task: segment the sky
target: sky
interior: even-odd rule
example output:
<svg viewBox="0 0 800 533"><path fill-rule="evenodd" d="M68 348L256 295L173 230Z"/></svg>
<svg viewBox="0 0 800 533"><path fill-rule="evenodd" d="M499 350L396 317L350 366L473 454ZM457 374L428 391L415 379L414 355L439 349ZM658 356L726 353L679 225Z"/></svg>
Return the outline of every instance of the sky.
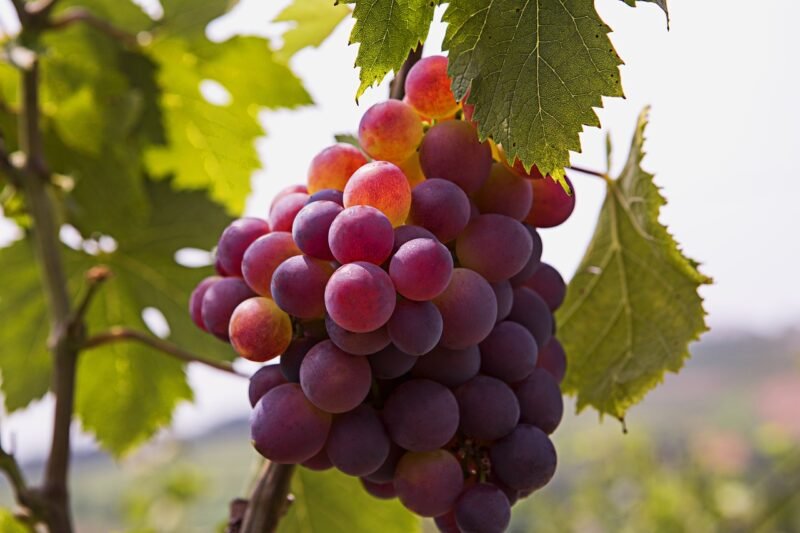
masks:
<svg viewBox="0 0 800 533"><path fill-rule="evenodd" d="M800 3L793 0L764 0L756 6L748 2L724 0L670 0L671 24L667 32L663 13L650 3L632 9L619 0L596 0L601 17L616 31L610 37L623 60L622 79L626 99L606 99L598 113L604 129L588 128L581 136L583 152L572 156L573 165L605 171L605 131L611 132L614 145L612 173L618 172L625 160L637 115L644 106L652 105L644 168L653 173L668 202L660 219L667 224L686 254L702 263L702 271L716 281L702 290L712 329L772 334L800 324L800 285L796 276L800 259L800 209L795 205L800 197L800 176L795 158L800 155L800 75L793 31L800 14ZM254 174L246 214L265 217L271 198L281 188L304 180L308 162L340 132L354 132L366 107L387 97L387 83L368 91L357 107L353 98L359 81L353 66L357 47L346 45L352 23L348 18L320 48L301 51L292 59L291 66L301 78L317 105L295 111L263 112L262 117L268 136L257 143L264 169ZM193 366L188 372L197 397L196 404L179 407L173 433L190 436L232 416L246 416L250 409L240 379ZM596 178L570 174L577 193L576 211L563 226L543 231L544 257L568 278L574 272L591 237L604 193L604 183ZM227 16L209 26L209 35L216 40L237 33L267 35L277 47L286 24L269 24L288 1L244 0ZM47 448L52 401L46 399L2 421L3 438L13 434L22 458L35 457ZM445 25L435 24L425 46L425 55L439 53ZM10 28L8 0L0 2L0 15ZM75 430L79 448L92 447L91 439ZM14 229L0 222L0 240L7 239Z"/></svg>

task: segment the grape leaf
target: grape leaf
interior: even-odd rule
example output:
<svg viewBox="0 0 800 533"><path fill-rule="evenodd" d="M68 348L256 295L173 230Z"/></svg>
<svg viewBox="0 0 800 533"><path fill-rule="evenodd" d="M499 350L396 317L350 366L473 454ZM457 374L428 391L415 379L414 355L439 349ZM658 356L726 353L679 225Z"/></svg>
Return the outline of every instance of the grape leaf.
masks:
<svg viewBox="0 0 800 533"><path fill-rule="evenodd" d="M345 4L335 4L330 0L295 0L276 16L273 22L287 22L293 24L283 35L283 46L276 53L276 58L284 62L297 52L307 47L318 47L350 12L349 7Z"/></svg>
<svg viewBox="0 0 800 533"><path fill-rule="evenodd" d="M149 171L157 176L175 175L174 183L178 188L191 189L210 188L212 198L226 205L231 212L240 212L250 188L251 173L260 166L254 139L265 134L257 120L259 106L292 108L312 102L298 80L287 67L276 61L265 40L253 37L237 37L221 43L208 43L191 47L182 39L168 39L154 43L148 51L159 65L158 82L162 90L160 99L168 145L150 147L146 152L145 162ZM200 93L200 83L208 78L222 84L231 96L229 104L219 105L211 104Z"/></svg>
<svg viewBox="0 0 800 533"><path fill-rule="evenodd" d="M409 52L425 41L433 16L435 3L429 0L357 0L352 14L356 21L350 37L350 44L360 43L355 64L361 69L359 75L361 83L356 94L356 100L368 88L376 83L380 83L389 72L399 70L408 56Z"/></svg>
<svg viewBox="0 0 800 533"><path fill-rule="evenodd" d="M10 510L0 507L0 530L4 533L30 533L34 531L33 529L17 519Z"/></svg>
<svg viewBox="0 0 800 533"><path fill-rule="evenodd" d="M294 474L291 489L295 499L279 526L278 533L370 533L374 532L389 533L413 533L421 531L420 520L404 508L398 500L377 500L366 493L357 478L347 476L333 469L322 472L316 472L300 467Z"/></svg>
<svg viewBox="0 0 800 533"><path fill-rule="evenodd" d="M40 273L31 248L24 239L0 250L0 259L6 279L14 282L5 283L0 294L0 315L4 323L0 330L0 344L3 348L0 357L0 376L6 411L11 412L26 407L30 402L43 396L49 390L51 361L45 342L50 328L43 293L40 282Z"/></svg>
<svg viewBox="0 0 800 533"><path fill-rule="evenodd" d="M667 22L667 26L669 29L669 12L667 4L667 0L623 0L626 4L632 7L635 7L637 1L648 2L653 3L659 7L663 10L666 16Z"/></svg>
<svg viewBox="0 0 800 533"><path fill-rule="evenodd" d="M236 4L239 0L160 0L164 13L162 21L164 29L173 36L188 40L198 39L205 40L205 28L213 20L223 15Z"/></svg>
<svg viewBox="0 0 800 533"><path fill-rule="evenodd" d="M211 274L210 268L192 269L178 265L173 258L176 251L184 247L209 249L229 220L221 206L210 202L203 191L173 191L168 180L147 184L148 196L152 209L146 223L117 235L118 249L112 253L94 256L78 253L71 254L70 271L75 275L98 263L107 264L114 274L99 291L86 318L91 334L118 324L146 330L141 314L144 307L155 307L164 314L170 329L169 340L190 351L222 359L232 359L234 354L230 346L200 332L188 316L187 305L190 292L203 277ZM123 454L151 436L161 427L169 423L173 409L180 401L191 399L191 390L185 380L183 364L138 343L116 342L82 353L79 366L76 411L85 429L94 433L100 443L115 455Z"/></svg>
<svg viewBox="0 0 800 533"><path fill-rule="evenodd" d="M677 372L688 356L688 344L707 329L702 301L696 289L712 281L697 270L698 264L682 254L675 240L658 220L660 209L665 202L653 180L653 176L641 168L647 113L646 108L639 117L628 160L618 180L608 180L608 190L593 238L579 267L568 287L566 300L557 314L558 335L569 357L568 373L564 385L564 391L577 395L578 411L589 406L623 420L626 411L662 380L666 371Z"/></svg>
<svg viewBox="0 0 800 533"><path fill-rule="evenodd" d="M563 168L569 165L569 151L580 151L580 134L584 125L599 126L599 120L593 108L602 106L602 96L623 96L619 72L620 60L607 35L610 30L595 11L593 0L492 0L452 0L444 16L448 26L443 47L450 52L449 70L455 95L460 98L469 92L468 102L475 105L475 117L482 138L489 137L502 144L510 160L517 158L528 168L535 163L543 173L550 174L564 185Z"/></svg>

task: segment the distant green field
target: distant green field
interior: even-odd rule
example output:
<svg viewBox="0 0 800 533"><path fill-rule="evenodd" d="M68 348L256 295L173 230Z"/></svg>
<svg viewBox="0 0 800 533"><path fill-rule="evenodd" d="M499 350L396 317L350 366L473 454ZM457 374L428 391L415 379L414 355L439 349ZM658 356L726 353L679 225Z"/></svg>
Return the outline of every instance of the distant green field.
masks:
<svg viewBox="0 0 800 533"><path fill-rule="evenodd" d="M714 333L693 348L694 356L680 376L669 375L665 383L632 411L627 423L629 434L624 435L618 422L607 418L600 424L592 411L576 416L571 406L555 437L561 465L553 483L516 507L512 532L543 531L752 531L800 531L800 415L800 336L788 335L772 339L752 337L726 338ZM76 518L81 532L94 533L117 531L210 532L224 521L230 499L246 494L248 484L259 462L250 447L247 423L242 420L222 426L195 440L178 442L164 437L120 464L99 453L77 459L72 480ZM6 484L0 485L0 505L12 504ZM33 464L28 475L37 478L39 468Z"/></svg>

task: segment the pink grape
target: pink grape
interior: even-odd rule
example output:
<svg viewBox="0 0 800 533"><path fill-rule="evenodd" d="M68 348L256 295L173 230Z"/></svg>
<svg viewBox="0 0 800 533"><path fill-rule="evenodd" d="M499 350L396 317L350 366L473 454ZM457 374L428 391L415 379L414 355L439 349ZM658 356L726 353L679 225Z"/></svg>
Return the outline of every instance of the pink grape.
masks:
<svg viewBox="0 0 800 533"><path fill-rule="evenodd" d="M549 177L545 179L532 181L534 197L531 209L525 220L534 226L542 228L546 228L558 226L567 220L575 208L575 190L570 180L565 178L571 192L567 193L561 185Z"/></svg>
<svg viewBox="0 0 800 533"><path fill-rule="evenodd" d="M271 390L279 385L287 383L286 379L281 371L280 366L275 364L263 366L251 376L249 383L248 395L251 407L254 407L258 400Z"/></svg>
<svg viewBox="0 0 800 533"><path fill-rule="evenodd" d="M518 273L526 264L531 256L533 243L530 234L521 223L507 216L495 214L486 214L479 216L469 224L456 241L456 254L462 266L474 270L491 282L495 282L507 279Z"/></svg>
<svg viewBox="0 0 800 533"><path fill-rule="evenodd" d="M274 206L269 215L269 226L273 232L280 231L291 232L294 220L298 212L305 206L309 199L309 194L299 192L289 194L280 199Z"/></svg>
<svg viewBox="0 0 800 533"><path fill-rule="evenodd" d="M242 259L246 249L258 238L270 232L270 225L264 220L251 217L245 217L234 221L224 230L219 240L216 251L217 257L223 270L230 276L242 276Z"/></svg>
<svg viewBox="0 0 800 533"><path fill-rule="evenodd" d="M434 300L442 315L444 325L441 343L444 347L455 349L462 349L482 341L491 331L495 324L497 313L497 302L492 288L486 280L474 271L464 268L455 268L450 283L445 291Z"/></svg>
<svg viewBox="0 0 800 533"><path fill-rule="evenodd" d="M360 122L358 132L359 143L370 156L377 160L387 161L397 164L406 161L416 150L423 136L423 128L421 120L412 107L398 100L388 100L371 106L364 114Z"/></svg>
<svg viewBox="0 0 800 533"><path fill-rule="evenodd" d="M376 330L386 324L394 311L396 300L395 290L389 275L379 267L371 263L356 262L341 266L330 278L325 291L325 306L329 315L338 325L347 330L358 333L364 333Z"/></svg>
<svg viewBox="0 0 800 533"><path fill-rule="evenodd" d="M429 178L441 178L455 183L468 194L476 193L488 178L493 161L489 142L480 142L475 128L466 122L454 120L439 123L428 130L420 146L420 164L425 175Z"/></svg>
<svg viewBox="0 0 800 533"><path fill-rule="evenodd" d="M293 329L290 317L282 310L271 299L262 297L254 297L244 301L236 307L230 319L229 334L231 343L238 354L243 357L252 361L263 362L278 356L286 350L291 342Z"/></svg>
<svg viewBox="0 0 800 533"><path fill-rule="evenodd" d="M411 204L411 190L407 178L397 166L389 162L383 161L375 161L365 165L355 172L346 185L344 192L344 206L366 205L374 207L382 212L391 221L393 228L403 224L408 216Z"/></svg>
<svg viewBox="0 0 800 533"><path fill-rule="evenodd" d="M331 201L342 207L343 207L343 186L341 190L329 188L327 189L322 189L310 195L307 205L314 202L323 201Z"/></svg>
<svg viewBox="0 0 800 533"><path fill-rule="evenodd" d="M444 56L438 55L420 59L408 72L405 82L405 91L409 102L418 113L433 118L440 118L452 115L458 108L458 104L450 88L451 81L447 73L448 59Z"/></svg>
<svg viewBox="0 0 800 533"><path fill-rule="evenodd" d="M453 272L453 259L448 249L437 240L421 238L411 240L400 246L390 261L389 274L398 293L411 300L420 301L430 300L440 295L447 287L450 282Z"/></svg>
<svg viewBox="0 0 800 533"><path fill-rule="evenodd" d="M297 255L289 258L279 265L273 275L271 283L271 294L276 304L289 314L299 318L314 318L323 317L325 312L324 295L327 283L334 271L330 263L309 257L305 255Z"/></svg>
<svg viewBox="0 0 800 533"><path fill-rule="evenodd" d="M202 301L206 292L213 284L222 279L220 276L211 276L202 280L191 293L189 303L189 309L191 318L195 325L204 331L209 331L208 330L202 318Z"/></svg>
<svg viewBox="0 0 800 533"><path fill-rule="evenodd" d="M308 191L305 185L295 184L297 185L291 185L284 188L276 194L272 201L270 205L269 212L270 214L278 202L286 196L293 193L303 193L308 194Z"/></svg>
<svg viewBox="0 0 800 533"><path fill-rule="evenodd" d="M392 251L392 256L396 253L400 246L413 239L422 238L437 239L430 231L420 226L410 225L402 225L394 229L394 243Z"/></svg>
<svg viewBox="0 0 800 533"><path fill-rule="evenodd" d="M300 337L293 340L281 356L279 364L284 377L290 382L299 383L299 374L302 361L309 350L320 341L317 339L306 337Z"/></svg>
<svg viewBox="0 0 800 533"><path fill-rule="evenodd" d="M328 242L332 253L338 262L343 264L364 261L380 265L387 259L391 253L394 242L394 232L391 222L382 212L373 207L365 205L359 205L343 209L331 223L328 235Z"/></svg>
<svg viewBox="0 0 800 533"><path fill-rule="evenodd" d="M293 241L291 234L287 232L282 231L271 233L259 238L251 244L245 252L242 263L242 270L244 279L255 292L263 296L271 296L271 283L274 272L282 262L290 257L302 254Z"/></svg>
<svg viewBox="0 0 800 533"><path fill-rule="evenodd" d="M342 192L348 180L357 169L366 164L368 160L358 148L346 143L339 143L326 148L317 154L312 160L308 172L308 193L313 195L325 189L334 189Z"/></svg>

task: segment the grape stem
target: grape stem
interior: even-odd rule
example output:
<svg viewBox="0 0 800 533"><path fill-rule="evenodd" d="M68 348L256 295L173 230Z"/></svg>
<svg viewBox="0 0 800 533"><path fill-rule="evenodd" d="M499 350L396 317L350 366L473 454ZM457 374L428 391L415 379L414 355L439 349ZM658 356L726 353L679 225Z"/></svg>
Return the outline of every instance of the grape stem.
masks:
<svg viewBox="0 0 800 533"><path fill-rule="evenodd" d="M83 23L129 46L136 46L138 43L137 36L118 28L107 21L98 17L85 8L75 7L67 10L49 22L48 27L52 29L62 29L67 28L77 23Z"/></svg>
<svg viewBox="0 0 800 533"><path fill-rule="evenodd" d="M611 180L610 176L606 173L601 172L576 166L568 166L567 169L594 176L601 178L608 182L608 181L612 181Z"/></svg>
<svg viewBox="0 0 800 533"><path fill-rule="evenodd" d="M411 51L408 57L390 84L390 98L395 99L402 100L405 95L405 80L409 70L421 59L423 46L420 43L417 48Z"/></svg>
<svg viewBox="0 0 800 533"><path fill-rule="evenodd" d="M194 354L167 341L131 328L122 326L113 326L107 331L92 336L84 342L82 348L88 350L115 342L132 341L141 343L184 362L189 363L198 363L241 377L247 378L248 376L239 372L228 362L215 360Z"/></svg>
<svg viewBox="0 0 800 533"><path fill-rule="evenodd" d="M279 523L286 511L290 502L289 495L291 480L296 465L282 464L269 462L265 466L260 475L247 507L240 533L274 533L277 529Z"/></svg>

